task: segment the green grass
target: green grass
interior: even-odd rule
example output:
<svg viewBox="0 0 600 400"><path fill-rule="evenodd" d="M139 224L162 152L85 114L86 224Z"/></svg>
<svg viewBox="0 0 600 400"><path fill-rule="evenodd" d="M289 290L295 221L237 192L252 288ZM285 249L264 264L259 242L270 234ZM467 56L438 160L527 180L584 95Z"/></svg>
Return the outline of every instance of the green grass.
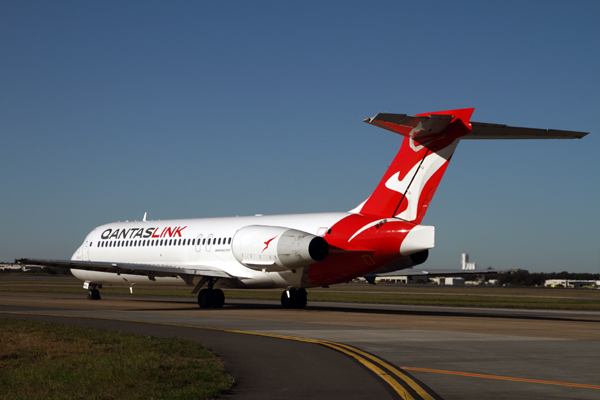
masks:
<svg viewBox="0 0 600 400"><path fill-rule="evenodd" d="M354 293L350 292L338 293L330 293L308 290L309 302L334 302L380 304L420 305L429 306L478 307L503 308L541 309L600 310L600 303L599 299L589 298L531 297L480 295L473 295L466 293L457 293L453 295L428 294L407 294L375 292L371 293ZM226 298L233 299L277 300L281 297L281 292L263 291L226 290Z"/></svg>
<svg viewBox="0 0 600 400"><path fill-rule="evenodd" d="M465 286L461 287L422 285L402 285L380 284L376 285L360 284L342 284L327 288L308 288L309 302L333 302L412 305L535 309L600 310L600 290L582 289L556 289L549 288ZM85 292L81 287L82 283L72 278L49 277L45 279L25 279L17 277L4 278L0 279L0 291L41 292L59 292L80 293L85 297ZM183 297L195 300L190 287L148 286L134 286L134 296L160 296ZM225 290L226 299L271 300L279 301L283 289L256 290L233 290ZM101 290L101 295L122 294L129 294L129 287L106 287Z"/></svg>
<svg viewBox="0 0 600 400"><path fill-rule="evenodd" d="M233 386L233 378L224 373L222 361L202 344L169 338L157 338L90 328L8 319L1 319L0 324L0 399L213 399L226 392Z"/></svg>

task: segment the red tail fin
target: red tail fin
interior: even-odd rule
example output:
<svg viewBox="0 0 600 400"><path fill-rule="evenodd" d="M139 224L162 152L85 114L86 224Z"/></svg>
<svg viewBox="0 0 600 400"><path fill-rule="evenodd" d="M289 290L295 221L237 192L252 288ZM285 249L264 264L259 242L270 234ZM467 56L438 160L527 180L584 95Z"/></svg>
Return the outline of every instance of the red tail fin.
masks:
<svg viewBox="0 0 600 400"><path fill-rule="evenodd" d="M367 215L386 217L397 217L409 221L420 223L426 212L430 202L461 137L469 133L471 128L469 121L474 108L421 114L413 116L395 114L378 114L376 117L363 121L403 135L404 139L401 148L381 181L369 199L354 211Z"/></svg>

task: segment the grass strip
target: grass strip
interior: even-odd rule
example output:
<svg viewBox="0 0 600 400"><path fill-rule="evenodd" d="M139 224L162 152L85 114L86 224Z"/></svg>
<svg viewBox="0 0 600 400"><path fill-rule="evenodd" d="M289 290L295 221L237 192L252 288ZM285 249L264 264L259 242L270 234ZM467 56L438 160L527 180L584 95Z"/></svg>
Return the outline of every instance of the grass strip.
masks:
<svg viewBox="0 0 600 400"><path fill-rule="evenodd" d="M410 305L500 308L533 309L595 310L600 312L600 290L576 289L516 288L437 287L377 285L368 285L339 285L332 289L314 288L308 289L310 302L333 302ZM85 297L85 292L81 287L81 282L75 281L61 284L51 279L45 280L30 280L23 283L6 279L0 280L0 292L16 291L21 292L49 292L80 293ZM182 297L196 300L189 287L164 287L134 286L134 296L159 296ZM272 290L246 290L226 289L226 299L269 300L279 301L282 289ZM101 290L101 294L129 294L128 287L106 287Z"/></svg>
<svg viewBox="0 0 600 400"><path fill-rule="evenodd" d="M521 297L462 295L455 295L451 296L430 294L423 295L411 294L400 294L378 293L367 294L361 293L326 293L309 291L309 301L357 303L438 306L467 307L504 308L535 309L600 310L600 303L594 299L573 299L538 297ZM226 290L226 298L233 299L278 300L282 294L276 292L232 290Z"/></svg>
<svg viewBox="0 0 600 400"><path fill-rule="evenodd" d="M224 373L222 361L202 344L171 338L158 338L84 327L9 319L0 319L0 399L214 399L227 392L233 385L234 381L232 377Z"/></svg>

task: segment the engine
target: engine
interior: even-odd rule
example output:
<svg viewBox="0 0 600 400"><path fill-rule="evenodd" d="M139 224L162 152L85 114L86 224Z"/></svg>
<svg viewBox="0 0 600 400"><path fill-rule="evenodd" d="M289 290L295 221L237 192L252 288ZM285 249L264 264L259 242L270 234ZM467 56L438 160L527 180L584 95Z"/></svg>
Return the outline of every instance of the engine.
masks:
<svg viewBox="0 0 600 400"><path fill-rule="evenodd" d="M237 261L250 268L258 270L275 271L284 271L303 267L324 260L329 252L329 245L324 238L301 231L284 227L253 225L242 228L237 231L233 238L232 245L232 252Z"/></svg>

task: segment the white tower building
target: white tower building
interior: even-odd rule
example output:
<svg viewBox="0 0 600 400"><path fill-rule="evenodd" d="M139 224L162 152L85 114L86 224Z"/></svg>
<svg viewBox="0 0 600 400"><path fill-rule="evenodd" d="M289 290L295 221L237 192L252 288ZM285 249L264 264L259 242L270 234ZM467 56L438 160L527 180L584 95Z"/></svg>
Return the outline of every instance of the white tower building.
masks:
<svg viewBox="0 0 600 400"><path fill-rule="evenodd" d="M462 270L475 270L476 268L476 263L469 263L469 255L466 253L462 253Z"/></svg>

